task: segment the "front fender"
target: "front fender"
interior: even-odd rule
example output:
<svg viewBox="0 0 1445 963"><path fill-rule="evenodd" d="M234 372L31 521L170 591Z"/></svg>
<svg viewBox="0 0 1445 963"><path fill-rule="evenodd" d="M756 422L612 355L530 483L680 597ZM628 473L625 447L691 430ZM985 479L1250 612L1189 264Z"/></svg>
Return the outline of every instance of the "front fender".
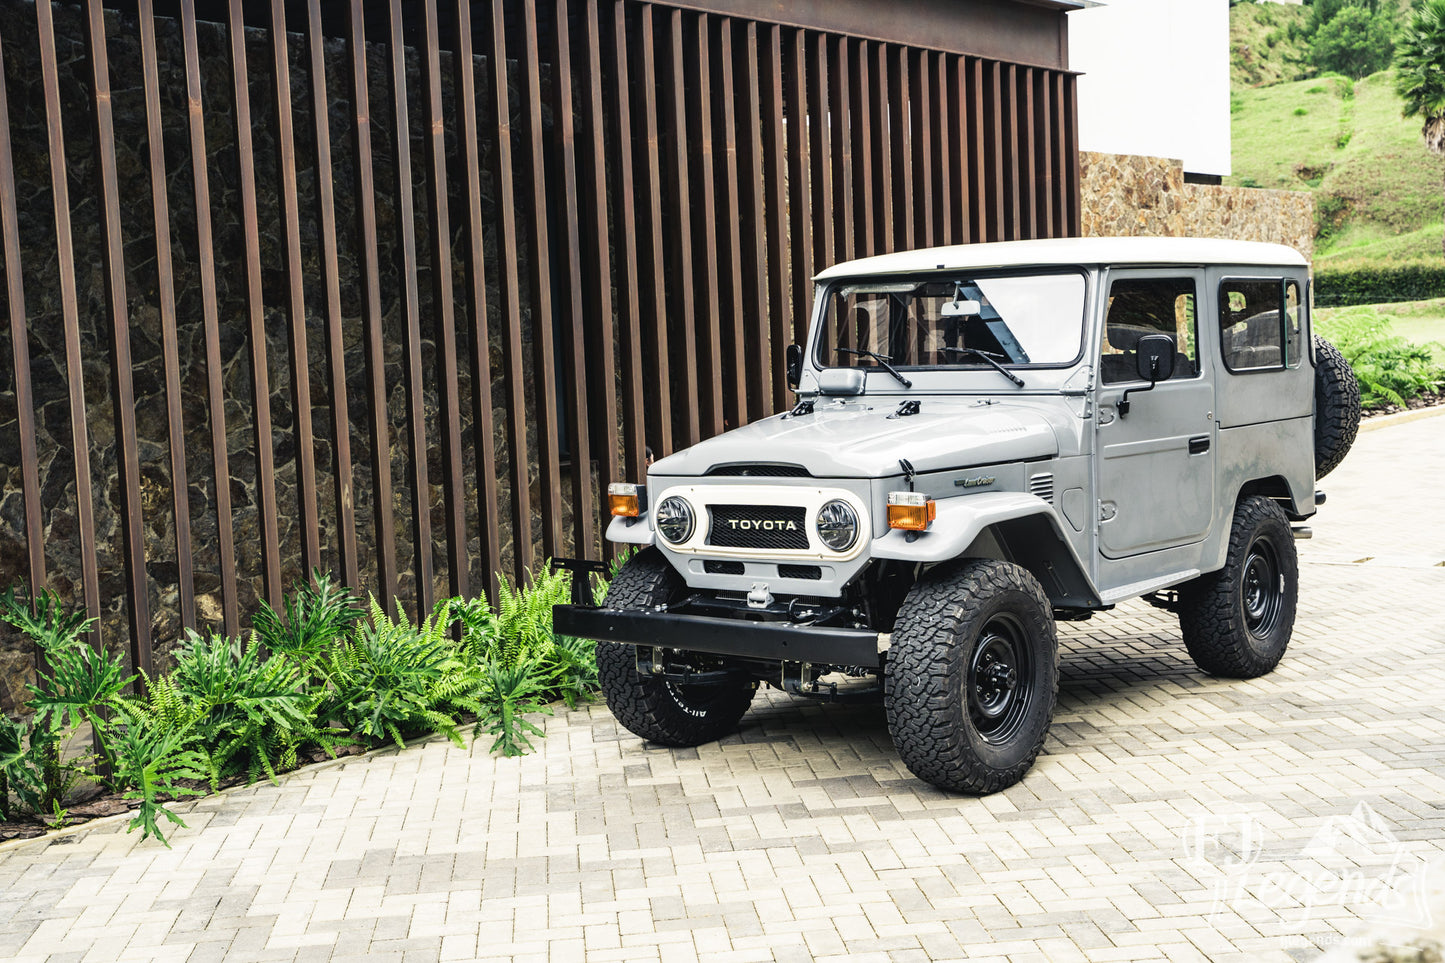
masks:
<svg viewBox="0 0 1445 963"><path fill-rule="evenodd" d="M1096 607L1102 603L1075 549L1065 535L1053 506L1033 494L1016 492L990 492L937 500L937 516L927 532L919 533L910 541L908 532L893 530L873 540L870 551L874 558L894 559L911 563L937 563L967 555L985 533L991 533L1002 557L1026 568L1038 579L1054 604L1059 606Z"/></svg>

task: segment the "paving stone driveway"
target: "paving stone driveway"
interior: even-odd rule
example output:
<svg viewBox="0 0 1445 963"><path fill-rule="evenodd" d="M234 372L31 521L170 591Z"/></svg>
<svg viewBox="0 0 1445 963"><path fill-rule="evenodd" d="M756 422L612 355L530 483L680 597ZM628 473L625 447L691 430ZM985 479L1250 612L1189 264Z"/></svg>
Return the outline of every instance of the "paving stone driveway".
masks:
<svg viewBox="0 0 1445 963"><path fill-rule="evenodd" d="M771 693L759 697L738 735L692 751L652 750L617 726L602 706L558 713L539 752L515 761L437 741L399 753L382 753L183 806L190 829L175 831L171 851L111 824L0 850L0 958L65 960L520 959L556 960L1053 959L1309 959L1370 921L1418 926L1420 906L1382 899L1445 852L1445 617L1445 494L1445 417L1363 433L1349 461L1322 485L1331 495L1302 551L1303 596L1291 652L1272 676L1249 682L1208 679L1191 666L1172 617L1135 602L1087 623L1064 627L1060 702L1046 751L1021 786L984 799L950 797L911 778L891 749L881 708L816 705Z"/></svg>

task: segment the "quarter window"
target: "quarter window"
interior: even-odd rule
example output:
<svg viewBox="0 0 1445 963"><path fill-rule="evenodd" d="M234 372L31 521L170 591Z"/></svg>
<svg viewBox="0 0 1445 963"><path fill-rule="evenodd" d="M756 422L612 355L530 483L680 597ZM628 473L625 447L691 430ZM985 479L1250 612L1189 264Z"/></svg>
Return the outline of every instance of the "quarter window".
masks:
<svg viewBox="0 0 1445 963"><path fill-rule="evenodd" d="M1302 331L1300 293L1297 282L1278 279L1262 280L1229 280L1221 284L1219 305L1222 354L1226 367L1232 371L1280 370L1287 366L1296 367L1300 364Z"/></svg>

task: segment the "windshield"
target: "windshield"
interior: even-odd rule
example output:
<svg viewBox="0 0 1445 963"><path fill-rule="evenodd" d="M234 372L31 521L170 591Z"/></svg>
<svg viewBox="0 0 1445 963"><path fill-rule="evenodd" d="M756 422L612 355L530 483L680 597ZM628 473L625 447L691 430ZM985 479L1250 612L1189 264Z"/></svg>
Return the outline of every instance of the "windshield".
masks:
<svg viewBox="0 0 1445 963"><path fill-rule="evenodd" d="M1021 276L935 275L919 280L875 280L837 283L828 290L823 332L816 349L816 360L823 367L881 367L883 360L895 368L940 367L987 367L991 361L1007 366L1046 366L1072 363L1080 354L1084 320L1085 278L1077 272Z"/></svg>

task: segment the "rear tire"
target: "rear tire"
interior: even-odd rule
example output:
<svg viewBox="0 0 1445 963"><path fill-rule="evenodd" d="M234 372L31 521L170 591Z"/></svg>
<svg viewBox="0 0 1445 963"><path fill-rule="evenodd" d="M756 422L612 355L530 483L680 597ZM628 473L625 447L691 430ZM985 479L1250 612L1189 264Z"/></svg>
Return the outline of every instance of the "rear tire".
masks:
<svg viewBox="0 0 1445 963"><path fill-rule="evenodd" d="M1315 335L1315 419L1314 423L1316 478L1322 478L1340 464L1352 446L1358 431L1361 414L1360 392L1357 379L1345 358L1331 343Z"/></svg>
<svg viewBox="0 0 1445 963"><path fill-rule="evenodd" d="M1259 495L1242 498L1234 513L1226 563L1223 569L1181 585L1179 592L1181 630L1187 648L1197 667L1213 675L1235 678L1255 678L1274 670L1290 642L1298 597L1298 565L1296 548L1287 516L1275 501Z"/></svg>
<svg viewBox="0 0 1445 963"><path fill-rule="evenodd" d="M713 741L733 730L751 702L756 682L682 685L640 674L636 667L636 648L628 644L600 641L596 646L599 683L609 709L624 727L647 741L670 747L690 747ZM605 604L609 608L644 610L679 599L686 585L662 554L652 547L628 559L610 585Z"/></svg>
<svg viewBox="0 0 1445 963"><path fill-rule="evenodd" d="M942 789L975 794L994 793L1017 783L1030 768L1047 734L1058 689L1058 644L1051 606L1037 580L1019 565L990 559L974 559L940 566L925 574L911 589L899 611L889 647L885 673L885 705L890 734L902 760L916 776Z"/></svg>

